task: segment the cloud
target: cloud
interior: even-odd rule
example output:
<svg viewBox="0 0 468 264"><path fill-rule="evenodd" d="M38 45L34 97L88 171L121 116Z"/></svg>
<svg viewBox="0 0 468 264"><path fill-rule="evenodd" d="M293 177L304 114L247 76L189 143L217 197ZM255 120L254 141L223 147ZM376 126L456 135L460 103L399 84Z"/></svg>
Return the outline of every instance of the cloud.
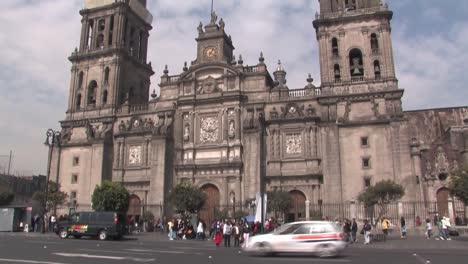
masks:
<svg viewBox="0 0 468 264"><path fill-rule="evenodd" d="M0 9L9 11L0 13L0 112L2 137L0 137L0 156L7 155L10 149L14 152L13 171L42 173L46 171L47 149L42 145L47 128L59 128L58 121L64 119L67 106L71 63L66 59L78 44L81 25L79 11L83 5L83 0L1 0ZM393 21L393 33L397 72L401 87L406 89L404 104L406 109L426 108L466 104L467 90L464 86L466 75L468 21L464 14L468 8L468 3L429 1L387 0L396 15ZM306 85L306 76L310 72L318 85L320 81L317 41L312 23L318 10L318 1L312 0L232 0L228 1L215 1L215 8L218 14L226 23L226 31L232 35L236 56L242 54L246 65L258 64L259 53L263 51L270 72L275 71L277 60L281 59L288 73L288 84L290 88L300 88ZM148 4L155 19L149 45L149 58L156 72L152 79L152 88L156 88L165 63L169 66L170 74L180 74L184 62L195 60L197 27L200 21L206 24L210 17L211 0L149 0ZM432 18L440 13L444 19L436 21ZM453 9L457 9L454 16L446 16ZM422 10L425 15L413 16Z"/></svg>

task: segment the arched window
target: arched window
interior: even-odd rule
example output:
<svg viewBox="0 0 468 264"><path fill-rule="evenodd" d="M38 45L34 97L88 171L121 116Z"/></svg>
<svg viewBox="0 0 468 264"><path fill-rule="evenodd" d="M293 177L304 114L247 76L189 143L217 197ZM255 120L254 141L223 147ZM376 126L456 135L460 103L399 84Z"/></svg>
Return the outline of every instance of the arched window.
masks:
<svg viewBox="0 0 468 264"><path fill-rule="evenodd" d="M81 71L78 76L78 89L81 89L83 84L84 73Z"/></svg>
<svg viewBox="0 0 468 264"><path fill-rule="evenodd" d="M360 77L364 76L363 58L361 50L360 50L356 48L350 51L349 55L350 71L350 75L353 77Z"/></svg>
<svg viewBox="0 0 468 264"><path fill-rule="evenodd" d="M97 86L97 82L93 80L94 81L91 81L88 87L88 90L87 105L96 105L96 98Z"/></svg>
<svg viewBox="0 0 468 264"><path fill-rule="evenodd" d="M128 94L128 99L129 103L133 101L134 93L134 88L132 87L130 87Z"/></svg>
<svg viewBox="0 0 468 264"><path fill-rule="evenodd" d="M82 95L79 93L78 93L76 99L76 108L78 111L81 107L81 105Z"/></svg>
<svg viewBox="0 0 468 264"><path fill-rule="evenodd" d="M339 55L338 40L335 38L333 38L332 41L332 53L334 57L338 57Z"/></svg>
<svg viewBox="0 0 468 264"><path fill-rule="evenodd" d="M108 45L111 46L113 42L113 34L114 22L114 18L113 14L110 18L109 32L108 37Z"/></svg>
<svg viewBox="0 0 468 264"><path fill-rule="evenodd" d="M374 32L372 35L371 33L371 48L373 52L375 52L379 50L379 45L378 41L377 36Z"/></svg>
<svg viewBox="0 0 468 264"><path fill-rule="evenodd" d="M108 92L106 89L103 93L103 97L102 102L104 105L107 104Z"/></svg>
<svg viewBox="0 0 468 264"><path fill-rule="evenodd" d="M104 79L104 83L107 84L109 83L109 79L110 69L109 67L106 67L105 72Z"/></svg>
<svg viewBox="0 0 468 264"><path fill-rule="evenodd" d="M376 79L380 79L381 77L381 70L380 63L377 59L375 62L374 60L374 69L375 77Z"/></svg>
<svg viewBox="0 0 468 264"><path fill-rule="evenodd" d="M138 58L141 58L142 56L142 52L143 36L143 32L140 32L138 40Z"/></svg>
<svg viewBox="0 0 468 264"><path fill-rule="evenodd" d="M335 64L334 67L334 75L335 81L340 81L341 79L341 75L340 66L337 64Z"/></svg>

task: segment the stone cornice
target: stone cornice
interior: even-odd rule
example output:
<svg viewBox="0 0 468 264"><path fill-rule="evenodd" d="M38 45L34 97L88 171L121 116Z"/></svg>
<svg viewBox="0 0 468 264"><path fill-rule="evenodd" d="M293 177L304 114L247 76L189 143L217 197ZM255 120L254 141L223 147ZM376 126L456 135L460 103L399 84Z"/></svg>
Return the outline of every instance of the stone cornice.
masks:
<svg viewBox="0 0 468 264"><path fill-rule="evenodd" d="M89 123L112 123L117 119L113 116L109 116L107 117L101 117L91 118L76 120L66 120L60 121L62 127L80 127L85 126Z"/></svg>

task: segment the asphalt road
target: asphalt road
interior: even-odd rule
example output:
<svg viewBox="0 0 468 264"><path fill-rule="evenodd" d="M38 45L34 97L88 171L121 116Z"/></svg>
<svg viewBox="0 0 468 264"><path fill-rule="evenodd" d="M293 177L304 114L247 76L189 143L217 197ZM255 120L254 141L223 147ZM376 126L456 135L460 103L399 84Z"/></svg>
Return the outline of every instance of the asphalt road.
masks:
<svg viewBox="0 0 468 264"><path fill-rule="evenodd" d="M214 263L226 264L255 263L355 263L363 264L368 263L387 264L385 263L420 264L439 263L443 264L456 263L464 263L468 261L468 239L457 239L450 241L427 241L423 238L410 238L405 241L396 239L385 242L377 242L368 246L360 244L350 245L340 258L321 259L310 256L299 256L281 255L273 257L252 257L236 248L218 248L210 241L190 241L182 240L170 241L164 236L152 233L130 236L120 241L100 241L92 239L77 239L71 238L64 240L52 235L13 233L0 233L0 263L70 264L77 263L111 263L115 264L128 263L166 263L170 264L183 263L197 264Z"/></svg>

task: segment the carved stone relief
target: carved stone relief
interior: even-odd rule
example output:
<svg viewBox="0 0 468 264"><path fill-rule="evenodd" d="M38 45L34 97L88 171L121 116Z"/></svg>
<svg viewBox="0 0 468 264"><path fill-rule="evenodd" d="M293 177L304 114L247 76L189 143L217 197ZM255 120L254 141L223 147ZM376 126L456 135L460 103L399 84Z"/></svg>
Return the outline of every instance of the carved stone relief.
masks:
<svg viewBox="0 0 468 264"><path fill-rule="evenodd" d="M136 165L141 164L141 146L133 146L129 148L129 160L128 160L130 165Z"/></svg>
<svg viewBox="0 0 468 264"><path fill-rule="evenodd" d="M302 152L302 138L300 134L288 134L290 135L286 135L286 153L290 155L299 154L303 153Z"/></svg>
<svg viewBox="0 0 468 264"><path fill-rule="evenodd" d="M443 149L440 145L437 149L435 159L435 169L438 174L442 173L446 173L448 172L449 164L447 158Z"/></svg>
<svg viewBox="0 0 468 264"><path fill-rule="evenodd" d="M218 141L219 134L218 131L219 126L218 123L218 119L215 117L202 117L200 120L200 142L203 143L214 143Z"/></svg>
<svg viewBox="0 0 468 264"><path fill-rule="evenodd" d="M233 120L232 119L229 123L229 127L228 134L229 138L234 138L235 136L235 121Z"/></svg>

